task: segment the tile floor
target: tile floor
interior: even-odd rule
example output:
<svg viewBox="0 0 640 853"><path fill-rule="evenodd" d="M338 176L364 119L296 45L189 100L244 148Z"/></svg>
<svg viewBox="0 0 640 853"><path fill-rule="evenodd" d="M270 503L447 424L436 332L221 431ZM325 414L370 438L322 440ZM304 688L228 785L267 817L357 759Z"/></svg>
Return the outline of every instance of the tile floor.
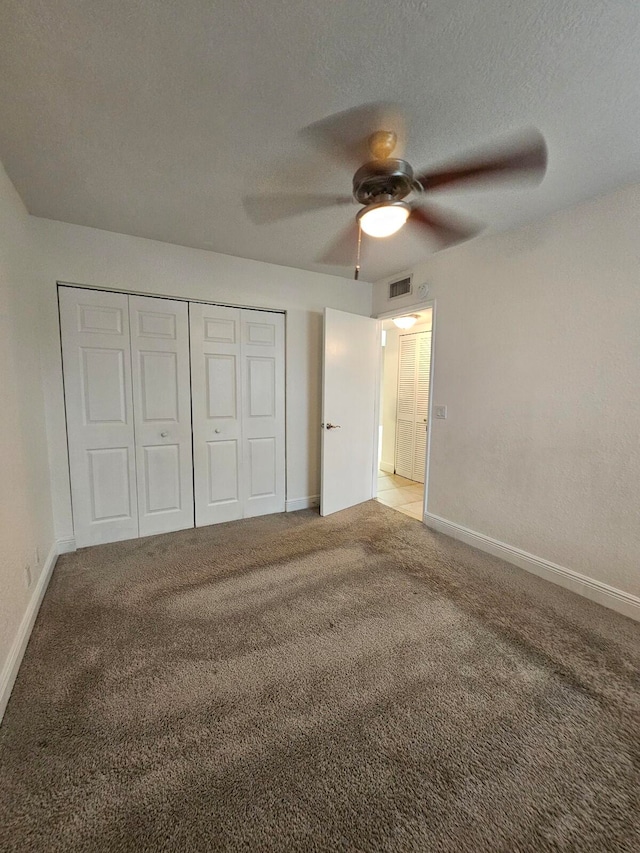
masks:
<svg viewBox="0 0 640 853"><path fill-rule="evenodd" d="M422 520L424 485L397 475L379 471L377 500L382 503L403 513L415 519Z"/></svg>

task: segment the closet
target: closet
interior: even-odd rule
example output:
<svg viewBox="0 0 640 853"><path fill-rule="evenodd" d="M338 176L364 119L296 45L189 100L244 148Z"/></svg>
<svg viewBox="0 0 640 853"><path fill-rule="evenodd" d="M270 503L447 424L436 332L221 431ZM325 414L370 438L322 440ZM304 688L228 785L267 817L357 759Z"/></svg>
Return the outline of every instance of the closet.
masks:
<svg viewBox="0 0 640 853"><path fill-rule="evenodd" d="M154 534L285 510L284 392L284 314L63 286L59 288L62 352L74 531L78 547Z"/></svg>
<svg viewBox="0 0 640 853"><path fill-rule="evenodd" d="M414 481L423 482L425 477L431 349L431 330L400 335L399 340L398 394L397 399L395 463L395 473Z"/></svg>

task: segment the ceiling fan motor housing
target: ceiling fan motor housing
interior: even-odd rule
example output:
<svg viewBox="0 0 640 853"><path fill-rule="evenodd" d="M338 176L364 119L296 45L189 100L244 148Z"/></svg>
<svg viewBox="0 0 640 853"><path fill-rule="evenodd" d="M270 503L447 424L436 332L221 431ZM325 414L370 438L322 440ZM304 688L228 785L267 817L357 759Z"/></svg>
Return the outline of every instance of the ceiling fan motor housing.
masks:
<svg viewBox="0 0 640 853"><path fill-rule="evenodd" d="M400 201L412 192L421 190L420 185L415 181L412 168L409 163L403 160L390 158L383 160L376 160L365 164L356 171L353 180L353 195L358 202L365 205L383 200L392 201Z"/></svg>

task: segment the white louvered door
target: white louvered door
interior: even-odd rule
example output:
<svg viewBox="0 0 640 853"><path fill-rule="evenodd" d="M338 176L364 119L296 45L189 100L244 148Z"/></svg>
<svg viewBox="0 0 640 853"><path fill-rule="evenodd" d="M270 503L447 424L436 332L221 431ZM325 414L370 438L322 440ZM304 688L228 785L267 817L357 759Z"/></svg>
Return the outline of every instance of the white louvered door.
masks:
<svg viewBox="0 0 640 853"><path fill-rule="evenodd" d="M425 475L431 348L431 331L400 335L399 345L398 394L397 411L395 468L396 473L414 481L423 482Z"/></svg>
<svg viewBox="0 0 640 853"><path fill-rule="evenodd" d="M187 528L194 526L188 307L186 302L131 295L129 299L139 525L139 535L144 536Z"/></svg>
<svg viewBox="0 0 640 853"><path fill-rule="evenodd" d="M59 296L71 488L76 546L81 547L138 537L138 521L128 299L124 294L61 286Z"/></svg>
<svg viewBox="0 0 640 853"><path fill-rule="evenodd" d="M431 331L418 333L418 346L416 370L416 407L414 452L413 469L414 475L411 479L424 483L425 477L428 421L430 369L431 365Z"/></svg>
<svg viewBox="0 0 640 853"><path fill-rule="evenodd" d="M397 410L395 472L400 475L409 479L413 479L413 465L415 453L415 437L416 387L415 375L417 344L417 334L400 336L399 347L398 387Z"/></svg>

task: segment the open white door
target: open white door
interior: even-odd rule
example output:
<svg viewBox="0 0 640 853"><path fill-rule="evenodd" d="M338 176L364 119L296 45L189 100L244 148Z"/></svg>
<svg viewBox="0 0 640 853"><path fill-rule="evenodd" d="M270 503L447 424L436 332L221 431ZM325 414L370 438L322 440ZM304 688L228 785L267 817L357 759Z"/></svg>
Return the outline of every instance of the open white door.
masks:
<svg viewBox="0 0 640 853"><path fill-rule="evenodd" d="M380 341L380 322L374 319L325 308L324 320L321 494L320 511L323 517L372 498L377 465L377 406L379 386L381 352Z"/></svg>

